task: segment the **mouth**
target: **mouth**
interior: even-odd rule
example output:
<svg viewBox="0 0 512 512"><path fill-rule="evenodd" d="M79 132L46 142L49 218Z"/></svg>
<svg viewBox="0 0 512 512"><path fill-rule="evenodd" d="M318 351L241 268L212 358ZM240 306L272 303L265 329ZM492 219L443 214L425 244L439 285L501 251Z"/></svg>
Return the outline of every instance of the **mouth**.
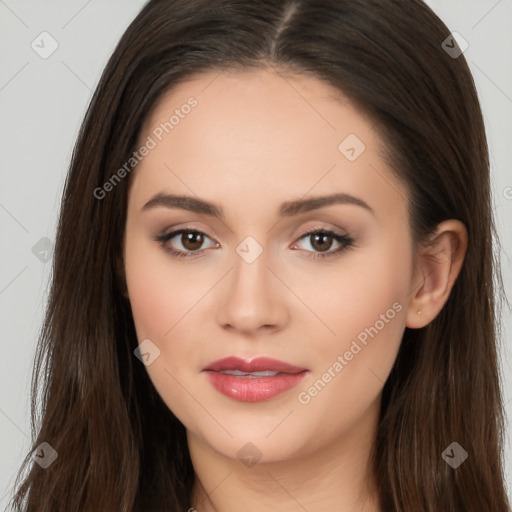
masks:
<svg viewBox="0 0 512 512"><path fill-rule="evenodd" d="M238 370L225 370L221 371L217 371L217 373L221 373L227 375L233 375L238 377L247 378L255 378L270 377L274 377L278 375L292 375L287 373L282 372L268 371L245 372ZM207 370L210 371L212 370Z"/></svg>
<svg viewBox="0 0 512 512"><path fill-rule="evenodd" d="M230 398L244 402L257 402L269 400L274 397L289 390L294 387L305 377L309 370L275 359L263 357L247 360L236 357L229 357L215 361L204 367L202 371L206 373L208 380L217 391Z"/></svg>
<svg viewBox="0 0 512 512"><path fill-rule="evenodd" d="M243 374L257 374L263 372L271 372L277 374L294 374L302 372L307 368L302 368L276 359L265 357L259 357L248 360L238 357L233 356L217 360L204 367L202 371L231 372L239 372Z"/></svg>

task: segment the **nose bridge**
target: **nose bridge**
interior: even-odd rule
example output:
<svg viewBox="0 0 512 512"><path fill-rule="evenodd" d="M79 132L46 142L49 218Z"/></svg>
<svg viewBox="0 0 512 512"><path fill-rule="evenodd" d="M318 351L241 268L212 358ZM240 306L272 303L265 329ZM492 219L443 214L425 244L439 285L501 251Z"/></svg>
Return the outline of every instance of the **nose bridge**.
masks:
<svg viewBox="0 0 512 512"><path fill-rule="evenodd" d="M253 237L247 237L237 246L233 261L233 270L227 277L228 283L222 289L223 296L220 298L218 312L218 322L222 325L231 327L241 331L253 331L262 326L279 328L286 321L288 313L283 294L278 288L280 284L268 267L271 263L269 252L262 247Z"/></svg>

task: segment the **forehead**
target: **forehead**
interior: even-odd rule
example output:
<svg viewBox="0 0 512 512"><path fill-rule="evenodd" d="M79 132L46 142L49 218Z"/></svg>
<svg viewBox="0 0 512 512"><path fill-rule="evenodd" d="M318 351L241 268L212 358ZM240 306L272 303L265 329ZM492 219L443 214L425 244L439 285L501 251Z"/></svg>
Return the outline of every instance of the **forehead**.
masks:
<svg viewBox="0 0 512 512"><path fill-rule="evenodd" d="M271 141L277 133L290 135L280 143L293 139L306 138L311 139L327 137L324 145L331 144L337 149L337 139L348 129L363 139L376 138L371 129L372 122L355 108L342 92L314 77L273 69L259 69L248 71L211 71L197 75L185 82L181 82L162 95L145 121L142 132L149 133L174 116L172 134L175 139L186 130L186 125L192 125L198 136L214 131L218 143L220 138L235 134L245 135L245 151L249 149L250 136L257 137L257 143L261 143L266 135ZM192 110L186 106L191 97L198 104ZM180 122L190 114L191 121ZM201 122L193 122L199 118ZM178 131L178 124L182 125ZM236 142L232 136L230 140Z"/></svg>
<svg viewBox="0 0 512 512"><path fill-rule="evenodd" d="M316 78L271 70L257 70L244 72L206 72L177 85L162 96L146 119L138 141L140 146L150 138L155 145L137 167L134 179L139 182L136 190L146 195L165 189L219 199L242 197L242 203L264 197L266 202L300 197L308 193L316 195L341 191L363 195L369 202L379 200L385 208L387 199L395 201L399 185L390 174L381 157L381 142L371 120L353 106L340 91Z"/></svg>

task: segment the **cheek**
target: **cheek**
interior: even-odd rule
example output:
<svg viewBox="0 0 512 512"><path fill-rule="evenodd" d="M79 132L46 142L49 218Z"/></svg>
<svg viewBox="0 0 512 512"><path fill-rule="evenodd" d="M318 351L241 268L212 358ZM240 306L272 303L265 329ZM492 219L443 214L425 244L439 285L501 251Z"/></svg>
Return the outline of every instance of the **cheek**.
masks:
<svg viewBox="0 0 512 512"><path fill-rule="evenodd" d="M133 251L131 256L126 263L127 284L134 321L139 339L144 338L157 339L161 337L172 327L173 315L177 305L177 295L174 284L170 287L166 280L165 273L159 268L154 266L145 255L144 251Z"/></svg>
<svg viewBox="0 0 512 512"><path fill-rule="evenodd" d="M140 342L142 337L163 341L166 337L170 337L174 327L201 296L201 288L187 270L179 270L175 261L158 246L158 242L144 240L126 235L125 267L127 284L134 321Z"/></svg>
<svg viewBox="0 0 512 512"><path fill-rule="evenodd" d="M410 283L411 257L407 237L398 235L394 238L382 239L366 250L356 249L340 260L335 271L323 271L315 276L314 293L306 294L308 283L303 279L297 294L307 297L308 305L316 314L324 325L311 316L309 323L315 321L318 329L314 349L311 353L316 370L307 384L312 384L330 369L336 376L328 386L335 393L341 393L348 401L347 392L351 394L354 407L376 397L390 372L399 348L405 325L405 306ZM343 402L330 395L330 399L339 404ZM313 281L309 278L309 290ZM338 356L342 357L341 364ZM324 397L331 394L327 392Z"/></svg>
<svg viewBox="0 0 512 512"><path fill-rule="evenodd" d="M196 264L181 263L165 252L156 241L144 240L143 236L127 232L125 256L125 273L132 314L139 343L148 338L160 349L160 356L146 368L155 386L168 405L184 398L174 394L178 382L186 384L192 374L197 375L206 361L202 361L199 356L203 353L211 330L205 329L206 321L212 319L211 292L216 283L227 271L222 268L210 268Z"/></svg>
<svg viewBox="0 0 512 512"><path fill-rule="evenodd" d="M363 252L346 259L346 266L341 265L339 272L333 273L323 281L324 294L314 293L311 305L334 334L324 329L325 334L317 338L318 342L312 355L316 370L301 388L302 393L300 401L312 415L328 410L330 415L338 415L344 423L355 421L378 397L395 361L405 326L405 308L411 268L408 239L396 239L373 245L371 251Z"/></svg>
<svg viewBox="0 0 512 512"><path fill-rule="evenodd" d="M187 369L184 361L194 362L194 345L187 342L186 333L190 338L190 324L187 324L191 310L201 297L201 290L196 286L192 286L190 275L186 272L176 270L176 266L164 252L159 249L156 242L148 241L133 237L128 233L126 238L125 271L128 291L138 342L149 339L159 348L160 354L146 369L153 384L162 399L181 421L191 422L193 417L190 411L190 403L184 390L190 387L185 374Z"/></svg>
<svg viewBox="0 0 512 512"><path fill-rule="evenodd" d="M396 333L401 333L405 307L405 299L410 285L411 257L407 238L398 235L391 239L383 237L369 246L356 248L345 254L334 264L328 264L323 267L319 262L306 271L286 270L286 281L294 283L293 289L313 314L308 314L300 321L317 326L317 338L321 343L315 345L315 352L332 353L349 347L352 340L359 334L376 323L380 333L389 333L392 338L397 338Z"/></svg>

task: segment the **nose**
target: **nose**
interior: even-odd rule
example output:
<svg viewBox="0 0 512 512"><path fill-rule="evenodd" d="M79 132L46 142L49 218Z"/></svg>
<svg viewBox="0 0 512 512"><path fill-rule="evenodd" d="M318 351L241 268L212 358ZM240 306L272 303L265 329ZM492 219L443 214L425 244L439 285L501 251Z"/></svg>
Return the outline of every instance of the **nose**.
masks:
<svg viewBox="0 0 512 512"><path fill-rule="evenodd" d="M236 254L234 258L234 268L226 277L218 291L216 316L218 324L224 329L234 331L248 335L281 330L289 320L289 311L285 286L275 275L275 270L268 267L268 261L265 251L251 264Z"/></svg>

